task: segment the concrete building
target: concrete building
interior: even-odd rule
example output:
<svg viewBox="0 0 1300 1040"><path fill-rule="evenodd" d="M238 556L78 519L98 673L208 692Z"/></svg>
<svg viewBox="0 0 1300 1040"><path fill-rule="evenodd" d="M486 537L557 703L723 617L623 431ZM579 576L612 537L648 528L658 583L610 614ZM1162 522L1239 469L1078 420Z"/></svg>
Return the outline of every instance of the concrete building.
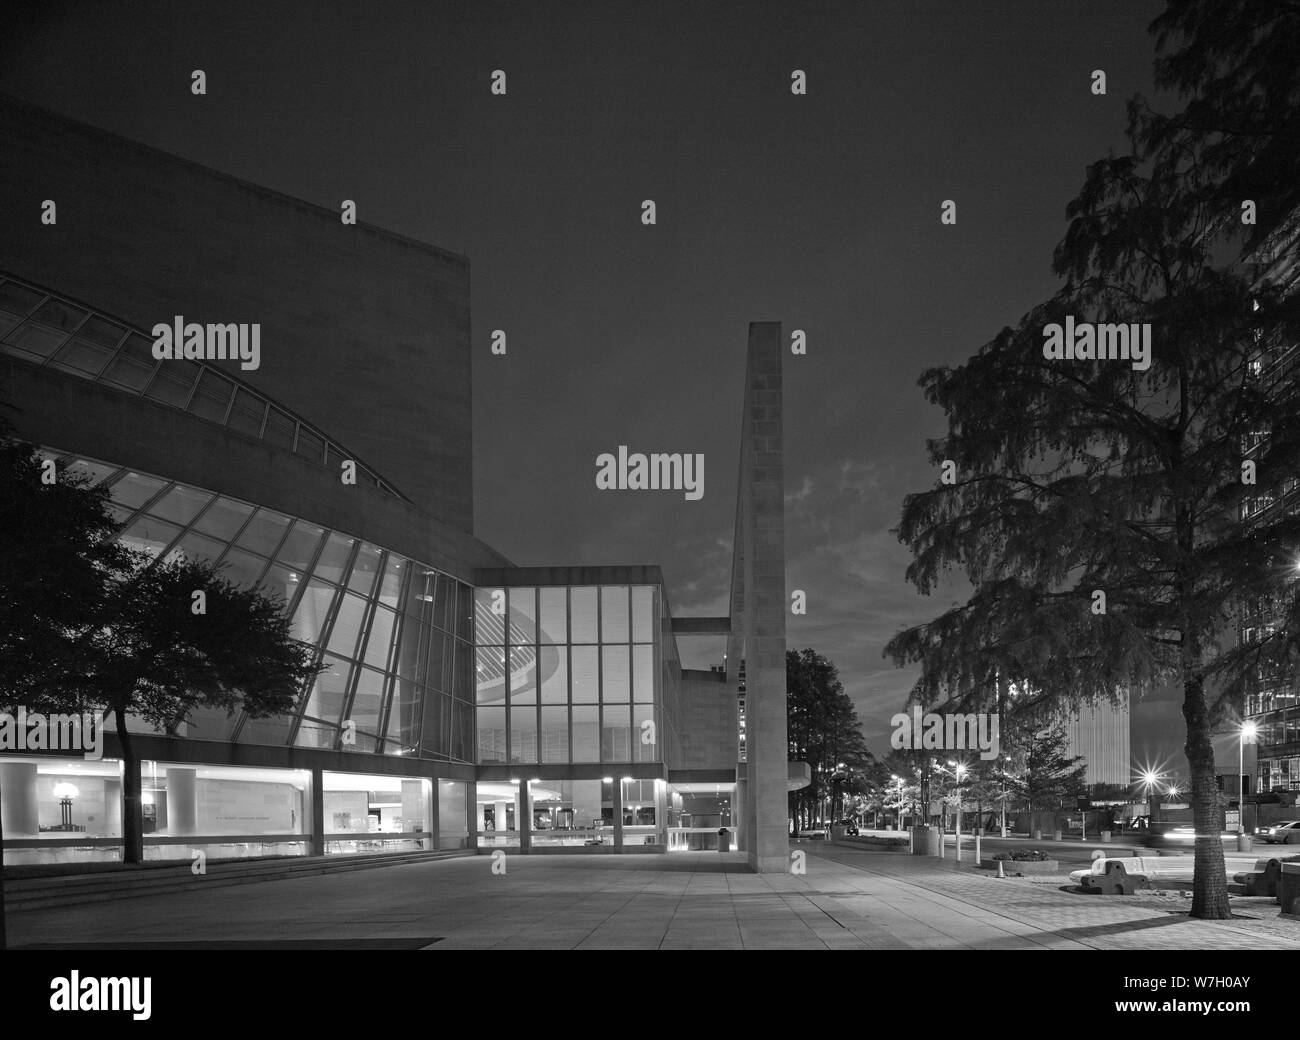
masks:
<svg viewBox="0 0 1300 1040"><path fill-rule="evenodd" d="M230 579L282 598L297 638L327 667L283 718L257 719L201 709L172 735L132 721L143 787L146 858L331 854L439 848L647 852L711 846L725 826L757 870L787 869L780 325L750 326L730 617L674 620L661 573L654 565L520 567L473 536L469 260L372 226L343 224L337 214L13 100L0 99L0 218L15 232L0 239L0 390L20 437L108 490L126 543L160 560L181 556L218 562ZM0 753L0 791L8 862L107 860L121 858L123 764L112 732L102 762L56 752ZM727 634L733 662L749 659L748 757L738 779L737 675L681 669L677 630ZM159 324L250 344L257 335L259 357L156 357ZM47 199L56 203L56 222L41 222Z"/></svg>

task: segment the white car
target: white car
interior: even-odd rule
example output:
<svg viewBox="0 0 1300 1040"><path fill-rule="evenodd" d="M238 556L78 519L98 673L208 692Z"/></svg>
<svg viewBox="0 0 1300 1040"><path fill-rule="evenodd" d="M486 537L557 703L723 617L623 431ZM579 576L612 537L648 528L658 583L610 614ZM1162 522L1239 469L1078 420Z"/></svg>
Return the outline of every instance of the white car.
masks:
<svg viewBox="0 0 1300 1040"><path fill-rule="evenodd" d="M1257 834L1265 843L1300 844L1300 821L1293 820L1280 822L1273 825L1258 828Z"/></svg>

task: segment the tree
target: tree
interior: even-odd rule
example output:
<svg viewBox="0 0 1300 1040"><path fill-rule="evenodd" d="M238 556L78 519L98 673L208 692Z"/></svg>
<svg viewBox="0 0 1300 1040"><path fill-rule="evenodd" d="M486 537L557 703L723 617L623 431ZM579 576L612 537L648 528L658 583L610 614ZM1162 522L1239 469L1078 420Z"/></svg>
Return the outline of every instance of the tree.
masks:
<svg viewBox="0 0 1300 1040"><path fill-rule="evenodd" d="M1229 916L1211 737L1216 720L1240 707L1244 688L1262 665L1289 665L1299 656L1300 606L1294 579L1300 517L1276 514L1245 526L1238 519L1256 509L1255 499L1300 473L1300 426L1295 409L1265 383L1267 351L1298 338L1300 307L1280 284L1260 283L1235 253L1238 226L1226 218L1225 167L1261 154L1242 147L1230 161L1214 134L1160 127L1137 101L1130 108L1130 154L1105 158L1089 167L1052 265L1063 286L956 369L932 368L921 379L927 398L947 413L948 433L929 445L933 463L954 462L958 481L907 497L898 533L915 555L908 579L928 594L948 567L963 569L975 590L966 603L895 637L887 650L898 664L921 663L914 700L927 704L943 700L969 711L995 704L999 682L1009 681L1025 705L1065 707L1176 683L1181 690L1196 833L1193 917ZM1218 38L1210 20L1219 5L1171 3L1162 32L1193 32L1202 54L1162 65L1169 75L1214 81L1213 62L1266 66L1292 16L1271 21L1243 44L1219 44L1217 59L1204 40ZM1111 360L1077 360L1052 350L1053 336L1078 322L1118 348L1120 332L1151 330L1151 354ZM1241 602L1275 604L1284 621L1256 646L1230 647L1233 618ZM1298 94L1278 88L1271 104L1284 124L1293 127ZM1244 468L1243 455L1267 434L1266 447Z"/></svg>
<svg viewBox="0 0 1300 1040"><path fill-rule="evenodd" d="M1060 723L1040 729L1036 724L1031 723L1021 727L1012 751L1022 764L1022 770L1013 782L1014 788L1026 801L1028 810L1060 809L1086 791L1085 775L1087 766L1082 757L1068 755L1068 737Z"/></svg>
<svg viewBox="0 0 1300 1040"><path fill-rule="evenodd" d="M789 795L789 808L795 834L820 816L819 808L829 800L829 814L834 820L837 806L842 809L843 796L854 776L861 773L874 759L867 747L853 703L844 691L834 664L810 648L801 652L787 651L787 732L791 760L808 762L811 775L810 785Z"/></svg>
<svg viewBox="0 0 1300 1040"><path fill-rule="evenodd" d="M318 673L312 648L292 640L282 601L231 584L211 562L180 559L159 560L124 548L115 541L121 527L104 511L104 494L87 488L64 470L51 485L40 481L43 468L28 446L5 444L0 460L10 481L4 501L6 575L0 608L13 623L0 634L0 657L8 662L0 673L0 700L46 712L103 713L113 717L125 766L123 825L124 861L134 864L143 858L140 769L128 723L133 717L172 735L196 708L242 709L254 718L290 711L305 683ZM49 561L53 576L68 575L75 593L41 575L34 561Z"/></svg>

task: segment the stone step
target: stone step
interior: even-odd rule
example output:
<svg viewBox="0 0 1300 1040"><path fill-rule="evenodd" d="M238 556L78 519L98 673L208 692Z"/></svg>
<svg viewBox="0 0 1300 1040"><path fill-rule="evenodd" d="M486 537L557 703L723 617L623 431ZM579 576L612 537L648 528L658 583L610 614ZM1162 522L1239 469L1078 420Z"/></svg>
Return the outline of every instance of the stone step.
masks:
<svg viewBox="0 0 1300 1040"><path fill-rule="evenodd" d="M306 857L268 861L249 860L208 862L206 875L194 875L187 860L177 862L174 869L162 867L138 871L118 870L76 875L12 879L5 884L5 901L7 913L156 895L199 888L222 887L471 856L474 850L445 850L438 851L367 855Z"/></svg>

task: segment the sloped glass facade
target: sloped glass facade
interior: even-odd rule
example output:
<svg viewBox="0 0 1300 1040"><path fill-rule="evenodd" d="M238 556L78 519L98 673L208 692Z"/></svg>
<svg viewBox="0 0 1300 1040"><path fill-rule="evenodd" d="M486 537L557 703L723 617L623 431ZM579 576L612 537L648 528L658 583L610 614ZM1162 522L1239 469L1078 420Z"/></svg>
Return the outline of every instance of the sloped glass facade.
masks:
<svg viewBox="0 0 1300 1040"><path fill-rule="evenodd" d="M277 511L104 461L45 449L94 483L107 485L115 517L124 524L122 542L157 558L183 557L216 562L227 579L282 600L292 616L292 636L311 647L327 668L303 691L292 714L258 720L204 708L194 713L179 734L188 738L407 756L459 763L473 762L473 599L471 587L434 568L358 538Z"/></svg>

